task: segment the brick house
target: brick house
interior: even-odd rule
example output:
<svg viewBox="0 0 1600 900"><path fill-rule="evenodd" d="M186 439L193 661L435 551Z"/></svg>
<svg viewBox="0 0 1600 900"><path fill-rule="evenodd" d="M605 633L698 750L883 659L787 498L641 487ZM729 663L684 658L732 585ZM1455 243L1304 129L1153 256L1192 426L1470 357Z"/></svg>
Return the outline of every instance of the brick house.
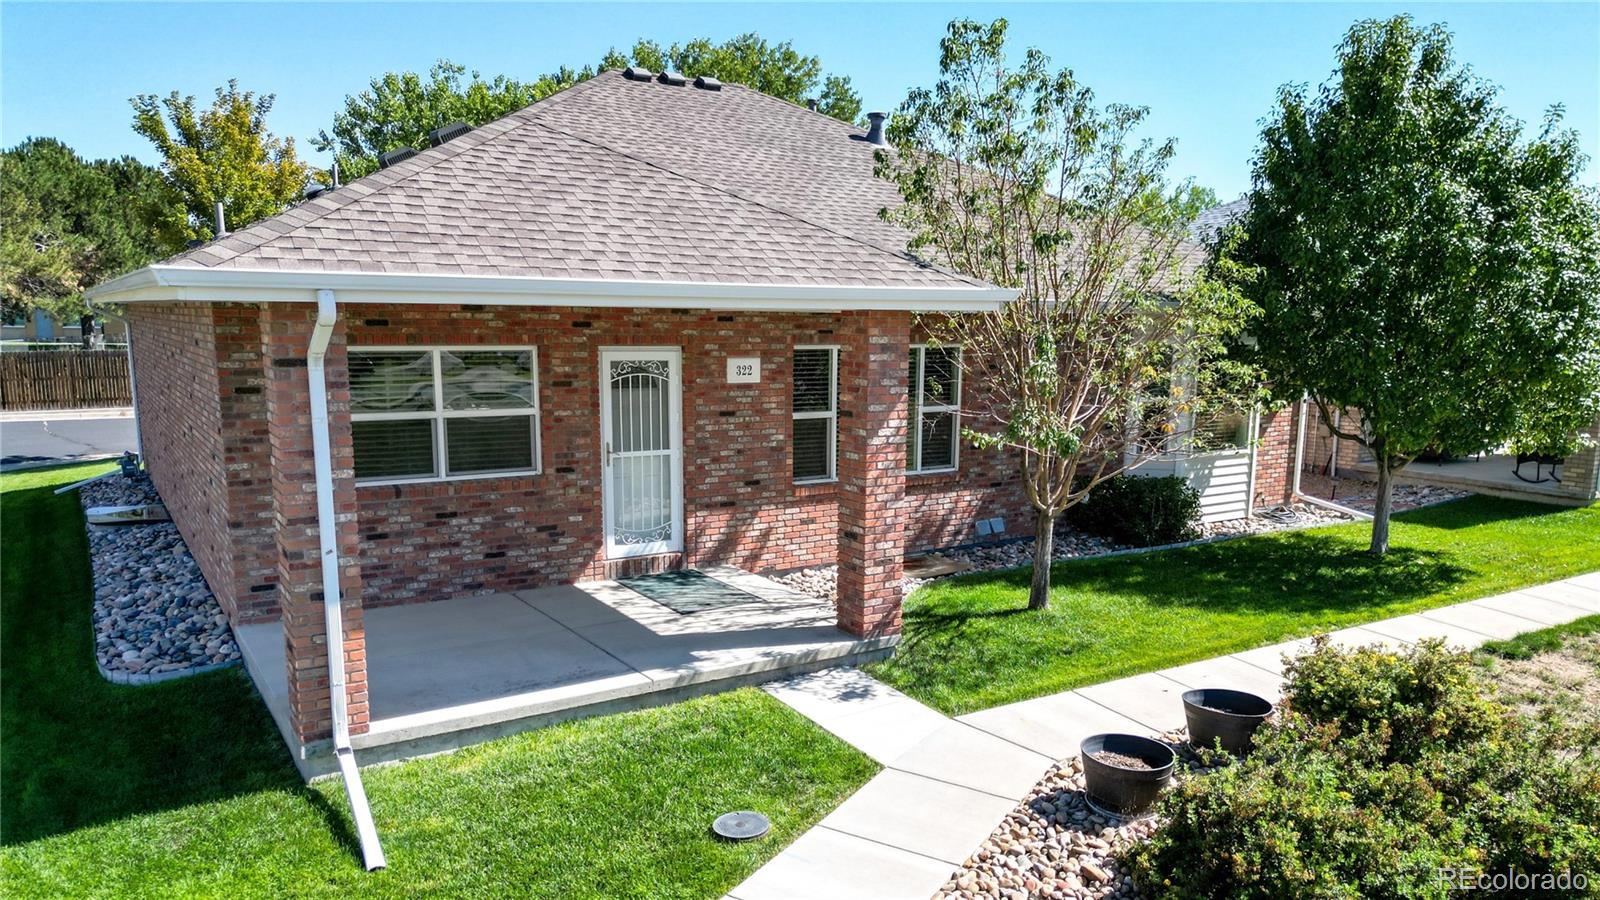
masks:
<svg viewBox="0 0 1600 900"><path fill-rule="evenodd" d="M836 623L846 649L807 657L807 664L888 652L900 628L901 564L906 553L1030 533L1031 514L1009 458L959 445L957 349L924 346L915 314L992 311L1012 295L908 255L904 235L876 215L898 197L871 173L875 134L737 86L610 72L309 200L280 215L94 289L93 298L128 308L142 446L148 471L237 632L268 627L283 656L245 653L303 772L328 745L381 752L386 740L422 753L446 730L487 735L548 720L549 704L487 714L488 697L447 728L412 716L376 713L379 618L473 597L514 596L666 570L729 567L758 573L837 563ZM1217 518L1286 499L1290 415L1248 424L1271 441L1262 452L1241 441L1249 479L1219 479ZM325 635L342 630L342 653L327 654ZM461 628L466 611L426 627Z"/></svg>

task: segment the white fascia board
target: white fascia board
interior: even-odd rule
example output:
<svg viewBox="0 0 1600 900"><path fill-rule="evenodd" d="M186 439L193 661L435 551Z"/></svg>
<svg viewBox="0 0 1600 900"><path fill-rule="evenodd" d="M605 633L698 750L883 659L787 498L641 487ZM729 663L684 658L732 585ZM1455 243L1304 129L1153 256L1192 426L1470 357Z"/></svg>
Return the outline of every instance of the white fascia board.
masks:
<svg viewBox="0 0 1600 900"><path fill-rule="evenodd" d="M441 304L472 304L521 306L632 307L818 312L871 309L931 312L991 312L1018 295L1015 290L987 287L950 288L723 283L550 278L404 273L372 273L152 265L91 288L86 295L94 302L315 302L316 290L337 290L340 303Z"/></svg>

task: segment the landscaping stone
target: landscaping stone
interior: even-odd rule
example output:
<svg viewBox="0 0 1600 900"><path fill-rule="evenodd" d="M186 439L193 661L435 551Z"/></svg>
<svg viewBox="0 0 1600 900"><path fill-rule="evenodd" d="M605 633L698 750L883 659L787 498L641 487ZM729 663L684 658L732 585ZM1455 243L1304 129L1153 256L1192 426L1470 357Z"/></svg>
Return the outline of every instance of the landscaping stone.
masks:
<svg viewBox="0 0 1600 900"><path fill-rule="evenodd" d="M935 900L992 900L996 898L1046 898L1050 900L1087 900L1105 898L1131 900L1142 896L1123 859L1129 848L1150 838L1161 824L1158 817L1127 819L1102 813L1087 805L1081 757L1072 756L1055 765L996 829L935 894ZM1161 734L1157 738L1172 747L1178 758L1173 780L1203 775L1214 768L1187 745L1187 733L1180 729Z"/></svg>
<svg viewBox="0 0 1600 900"><path fill-rule="evenodd" d="M87 526L95 596L93 614L96 661L103 676L117 683L150 683L237 664L241 656L227 619L173 523L127 526ZM116 475L79 488L79 502L85 509L96 506L132 505L161 502L147 476L141 475L131 479Z"/></svg>

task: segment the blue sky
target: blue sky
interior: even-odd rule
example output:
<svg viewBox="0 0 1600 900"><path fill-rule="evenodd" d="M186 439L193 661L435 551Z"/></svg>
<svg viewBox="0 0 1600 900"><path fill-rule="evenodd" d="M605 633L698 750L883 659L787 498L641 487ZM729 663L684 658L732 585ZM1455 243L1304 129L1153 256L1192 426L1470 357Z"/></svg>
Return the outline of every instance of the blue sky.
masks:
<svg viewBox="0 0 1600 900"><path fill-rule="evenodd" d="M1600 3L1529 4L1211 3L1163 4L585 4L44 4L0 2L0 142L9 147L26 136L56 136L90 157L129 154L154 162L150 146L130 130L129 96L178 90L204 97L229 78L278 98L268 124L321 164L306 140L329 122L343 99L386 70L424 70L442 56L482 71L530 77L562 65L592 64L610 46L628 47L641 35L666 43L698 36L721 39L750 29L821 57L827 70L850 75L869 109L892 109L909 87L934 81L942 28L952 17L1010 18L1015 41L1040 47L1094 88L1101 99L1149 105L1151 134L1180 139L1174 175L1192 176L1227 200L1246 189L1261 117L1269 113L1279 84L1323 81L1332 69L1334 47L1351 21L1406 10L1423 22L1446 21L1456 36L1457 57L1504 88L1503 102L1514 115L1535 126L1550 103L1562 102L1590 157L1600 156ZM1597 164L1591 162L1585 180L1596 181Z"/></svg>

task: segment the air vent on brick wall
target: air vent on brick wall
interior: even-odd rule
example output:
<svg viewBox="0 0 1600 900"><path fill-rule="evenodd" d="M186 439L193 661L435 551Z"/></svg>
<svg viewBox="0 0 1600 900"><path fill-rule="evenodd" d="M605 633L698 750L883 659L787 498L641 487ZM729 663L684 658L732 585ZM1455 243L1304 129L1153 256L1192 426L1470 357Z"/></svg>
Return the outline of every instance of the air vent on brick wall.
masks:
<svg viewBox="0 0 1600 900"><path fill-rule="evenodd" d="M417 155L418 151L410 147L402 147L379 155L379 168L387 168Z"/></svg>
<svg viewBox="0 0 1600 900"><path fill-rule="evenodd" d="M700 76L695 79L694 84L697 88L713 91L720 91L722 87L722 82L714 77L706 76Z"/></svg>
<svg viewBox="0 0 1600 900"><path fill-rule="evenodd" d="M629 66L623 72L623 76L630 80L645 82L651 81L654 77L654 73L649 70L639 67Z"/></svg>
<svg viewBox="0 0 1600 900"><path fill-rule="evenodd" d="M686 77L681 73L670 71L663 71L658 77L658 81L663 84L674 86L684 86L687 82Z"/></svg>
<svg viewBox="0 0 1600 900"><path fill-rule="evenodd" d="M428 136L431 147L437 147L445 143L468 133L473 129L463 121L455 121L430 131Z"/></svg>

